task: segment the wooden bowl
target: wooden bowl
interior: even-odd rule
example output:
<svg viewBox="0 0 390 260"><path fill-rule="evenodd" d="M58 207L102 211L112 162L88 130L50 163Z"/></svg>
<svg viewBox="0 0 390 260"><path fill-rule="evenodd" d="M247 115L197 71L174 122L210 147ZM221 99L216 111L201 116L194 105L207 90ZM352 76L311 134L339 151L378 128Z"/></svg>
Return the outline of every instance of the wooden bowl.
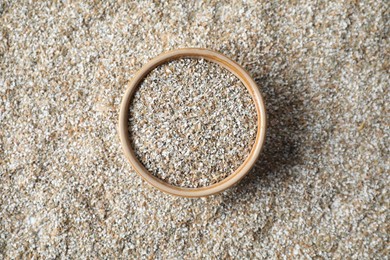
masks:
<svg viewBox="0 0 390 260"><path fill-rule="evenodd" d="M206 49L192 48L187 48L170 51L162 54L151 60L139 70L128 86L122 100L119 117L119 134L123 150L125 155L137 173L146 181L153 186L162 191L170 194L185 197L203 197L218 193L238 183L250 170L254 165L260 154L264 143L266 130L266 111L264 102L260 92L255 82L243 68L235 62L221 54L217 52ZM257 133L255 142L248 157L245 160L233 173L221 181L210 186L198 188L185 188L174 186L152 175L136 157L130 142L128 129L129 109L132 97L136 91L138 86L151 70L162 64L180 58L203 58L209 61L214 62L227 69L239 78L249 91L254 101L257 113Z"/></svg>

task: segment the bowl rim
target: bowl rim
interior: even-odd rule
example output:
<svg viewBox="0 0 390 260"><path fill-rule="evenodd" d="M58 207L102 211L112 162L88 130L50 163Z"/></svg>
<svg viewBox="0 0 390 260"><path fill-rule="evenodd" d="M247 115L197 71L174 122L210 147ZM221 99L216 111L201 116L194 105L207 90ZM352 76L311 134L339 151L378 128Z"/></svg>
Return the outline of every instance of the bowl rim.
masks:
<svg viewBox="0 0 390 260"><path fill-rule="evenodd" d="M183 48L166 52L159 55L148 62L138 71L130 82L129 82L121 103L119 117L118 131L123 151L126 157L136 172L148 183L159 190L169 194L184 197L203 197L219 193L236 184L250 171L256 162L262 150L265 139L267 121L265 103L257 85L248 72L237 63L218 52L207 49L197 48ZM152 70L160 65L173 60L181 58L202 58L215 63L225 68L238 77L249 92L255 104L257 115L257 130L256 139L250 153L242 164L230 175L221 181L209 186L197 188L185 188L172 185L152 175L137 158L131 144L128 131L129 108L133 96L141 82L148 74Z"/></svg>

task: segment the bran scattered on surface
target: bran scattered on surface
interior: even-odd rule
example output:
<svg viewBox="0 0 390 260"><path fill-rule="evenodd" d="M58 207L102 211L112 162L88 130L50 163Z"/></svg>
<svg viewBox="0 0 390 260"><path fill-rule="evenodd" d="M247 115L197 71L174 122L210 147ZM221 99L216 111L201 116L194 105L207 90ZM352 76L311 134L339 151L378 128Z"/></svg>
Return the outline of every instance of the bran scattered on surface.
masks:
<svg viewBox="0 0 390 260"><path fill-rule="evenodd" d="M58 258L95 259L334 259L387 259L389 254L390 143L389 38L389 1L373 0L348 1L340 0L297 1L263 0L232 1L218 0L185 2L181 1L24 1L0 0L0 259L54 259ZM239 185L220 194L203 199L186 199L173 197L153 189L136 174L124 156L117 131L119 107L128 82L145 63L162 52L183 47L207 48L218 51L242 65L256 81L266 101L268 121L265 149L255 167Z"/></svg>
<svg viewBox="0 0 390 260"><path fill-rule="evenodd" d="M186 58L169 62L158 67L148 74L140 85L134 96L130 109L129 131L132 144L136 154L147 170L157 177L175 186L191 188L205 187L217 183L231 174L242 164L250 152L255 140L257 128L257 116L254 103L247 89L236 76L218 64L201 59L190 59Z"/></svg>

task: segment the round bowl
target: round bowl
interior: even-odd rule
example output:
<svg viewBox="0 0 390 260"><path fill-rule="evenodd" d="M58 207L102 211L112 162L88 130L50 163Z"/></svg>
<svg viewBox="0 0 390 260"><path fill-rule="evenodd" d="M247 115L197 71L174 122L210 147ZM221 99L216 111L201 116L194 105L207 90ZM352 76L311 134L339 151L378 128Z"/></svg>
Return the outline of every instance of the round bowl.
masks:
<svg viewBox="0 0 390 260"><path fill-rule="evenodd" d="M217 52L206 49L192 48L185 48L167 52L160 55L150 61L139 70L129 84L122 100L119 116L119 135L124 153L127 158L134 169L143 179L156 188L162 191L173 195L185 197L202 197L216 194L238 183L250 170L254 165L260 154L264 144L266 129L266 111L264 101L256 83L244 69L234 61ZM162 64L179 58L203 58L209 61L216 63L225 68L238 77L248 90L255 104L257 115L257 130L256 139L249 155L241 165L230 175L221 181L209 186L198 188L185 188L172 185L152 175L137 158L131 144L128 129L129 109L132 98L138 86L150 71Z"/></svg>

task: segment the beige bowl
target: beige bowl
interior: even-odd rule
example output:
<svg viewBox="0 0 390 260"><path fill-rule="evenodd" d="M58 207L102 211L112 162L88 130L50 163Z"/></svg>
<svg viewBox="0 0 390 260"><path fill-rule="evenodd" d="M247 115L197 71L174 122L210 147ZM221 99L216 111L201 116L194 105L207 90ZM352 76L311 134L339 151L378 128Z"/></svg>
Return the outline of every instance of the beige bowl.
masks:
<svg viewBox="0 0 390 260"><path fill-rule="evenodd" d="M266 130L266 111L263 99L259 90L255 82L243 68L232 60L217 52L205 49L193 48L187 48L170 51L162 54L151 60L139 70L128 86L122 100L119 117L119 134L123 150L125 155L137 173L151 185L164 192L174 195L185 197L203 197L218 193L238 183L250 170L254 165L260 154L264 143ZM162 64L180 58L203 58L209 61L214 62L227 69L238 77L246 87L250 93L254 101L257 113L257 133L255 142L249 155L238 169L226 178L215 184L206 187L196 188L184 188L171 185L159 179L151 174L136 157L130 142L128 130L129 107L133 96L138 86L151 70Z"/></svg>

